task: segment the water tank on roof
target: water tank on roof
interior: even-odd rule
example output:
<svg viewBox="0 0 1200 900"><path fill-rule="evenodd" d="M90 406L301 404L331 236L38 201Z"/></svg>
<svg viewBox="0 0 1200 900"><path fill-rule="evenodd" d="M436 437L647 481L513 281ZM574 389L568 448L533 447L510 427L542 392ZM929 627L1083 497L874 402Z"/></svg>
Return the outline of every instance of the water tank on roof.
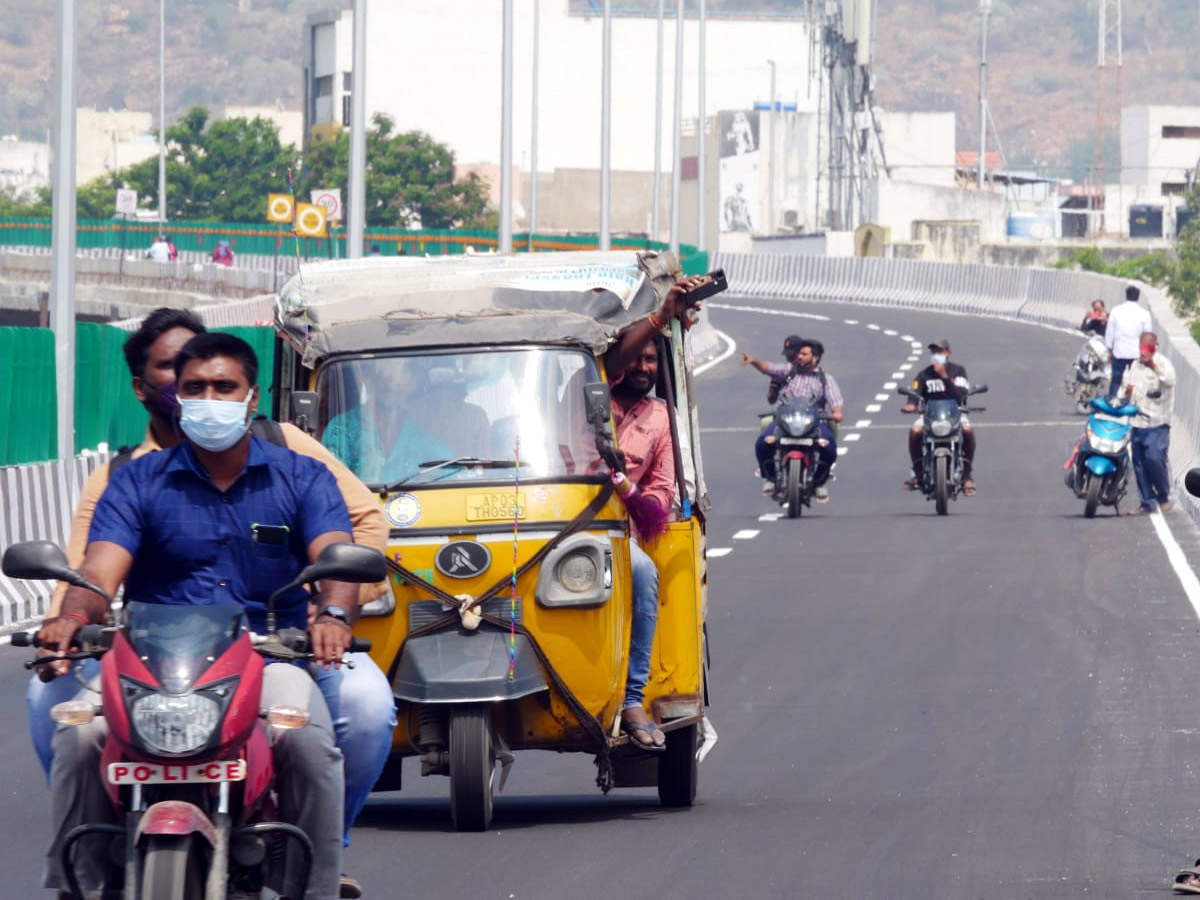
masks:
<svg viewBox="0 0 1200 900"><path fill-rule="evenodd" d="M1176 224L1175 233L1177 237L1182 233L1192 219L1193 215L1192 211L1185 206L1179 206L1175 212Z"/></svg>
<svg viewBox="0 0 1200 900"><path fill-rule="evenodd" d="M1161 205L1143 204L1135 204L1130 207L1129 218L1129 237L1134 238L1159 238L1163 237L1162 218L1162 209Z"/></svg>

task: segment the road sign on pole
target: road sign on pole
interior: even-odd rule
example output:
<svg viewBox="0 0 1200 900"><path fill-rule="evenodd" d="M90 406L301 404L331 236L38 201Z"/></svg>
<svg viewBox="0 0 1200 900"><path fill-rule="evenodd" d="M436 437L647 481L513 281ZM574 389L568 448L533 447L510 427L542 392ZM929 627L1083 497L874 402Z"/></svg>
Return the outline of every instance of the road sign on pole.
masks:
<svg viewBox="0 0 1200 900"><path fill-rule="evenodd" d="M340 188L311 190L311 203L325 208L327 221L332 222L342 221L342 201Z"/></svg>
<svg viewBox="0 0 1200 900"><path fill-rule="evenodd" d="M130 189L118 189L116 193L115 208L115 212L126 215L132 215L136 214L137 208L137 191Z"/></svg>

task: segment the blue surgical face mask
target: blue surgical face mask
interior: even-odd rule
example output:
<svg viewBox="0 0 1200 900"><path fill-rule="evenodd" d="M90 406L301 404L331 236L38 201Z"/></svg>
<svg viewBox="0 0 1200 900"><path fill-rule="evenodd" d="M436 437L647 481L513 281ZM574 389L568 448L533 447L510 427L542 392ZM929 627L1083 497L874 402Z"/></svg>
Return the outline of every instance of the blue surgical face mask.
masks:
<svg viewBox="0 0 1200 900"><path fill-rule="evenodd" d="M242 401L232 401L201 399L183 399L179 400L181 409L180 426L187 438L201 448L215 452L226 450L238 442L248 429L248 410L253 391Z"/></svg>
<svg viewBox="0 0 1200 900"><path fill-rule="evenodd" d="M934 365L944 365L947 361L947 356L943 353L933 353L931 356L931 360Z"/></svg>

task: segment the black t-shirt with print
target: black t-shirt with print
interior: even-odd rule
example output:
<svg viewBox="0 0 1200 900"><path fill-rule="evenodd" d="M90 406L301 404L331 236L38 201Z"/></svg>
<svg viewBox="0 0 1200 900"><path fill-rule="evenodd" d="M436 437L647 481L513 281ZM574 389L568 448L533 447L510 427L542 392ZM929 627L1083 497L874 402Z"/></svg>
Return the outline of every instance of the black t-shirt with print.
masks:
<svg viewBox="0 0 1200 900"><path fill-rule="evenodd" d="M968 395L970 387L965 367L948 361L945 365L947 377L943 379L935 370L931 364L918 373L911 384L911 389L927 401L934 400L953 399L961 403Z"/></svg>

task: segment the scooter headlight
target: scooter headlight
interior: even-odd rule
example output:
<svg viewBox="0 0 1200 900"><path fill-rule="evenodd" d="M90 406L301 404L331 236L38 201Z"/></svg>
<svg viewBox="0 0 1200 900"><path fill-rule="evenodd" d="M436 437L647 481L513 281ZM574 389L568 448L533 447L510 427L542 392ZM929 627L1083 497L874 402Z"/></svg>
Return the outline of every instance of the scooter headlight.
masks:
<svg viewBox="0 0 1200 900"><path fill-rule="evenodd" d="M173 756L194 753L212 742L217 735L236 682L236 678L204 687L183 695L166 694L122 677L132 732L147 750L156 755Z"/></svg>
<svg viewBox="0 0 1200 900"><path fill-rule="evenodd" d="M938 419L930 423L930 429L933 436L938 437L945 437L949 435L953 429L951 421L947 419Z"/></svg>
<svg viewBox="0 0 1200 900"><path fill-rule="evenodd" d="M1116 439L1104 437L1098 434L1089 427L1087 433L1089 449L1093 452L1102 455L1113 456L1123 452L1128 442L1128 434Z"/></svg>

